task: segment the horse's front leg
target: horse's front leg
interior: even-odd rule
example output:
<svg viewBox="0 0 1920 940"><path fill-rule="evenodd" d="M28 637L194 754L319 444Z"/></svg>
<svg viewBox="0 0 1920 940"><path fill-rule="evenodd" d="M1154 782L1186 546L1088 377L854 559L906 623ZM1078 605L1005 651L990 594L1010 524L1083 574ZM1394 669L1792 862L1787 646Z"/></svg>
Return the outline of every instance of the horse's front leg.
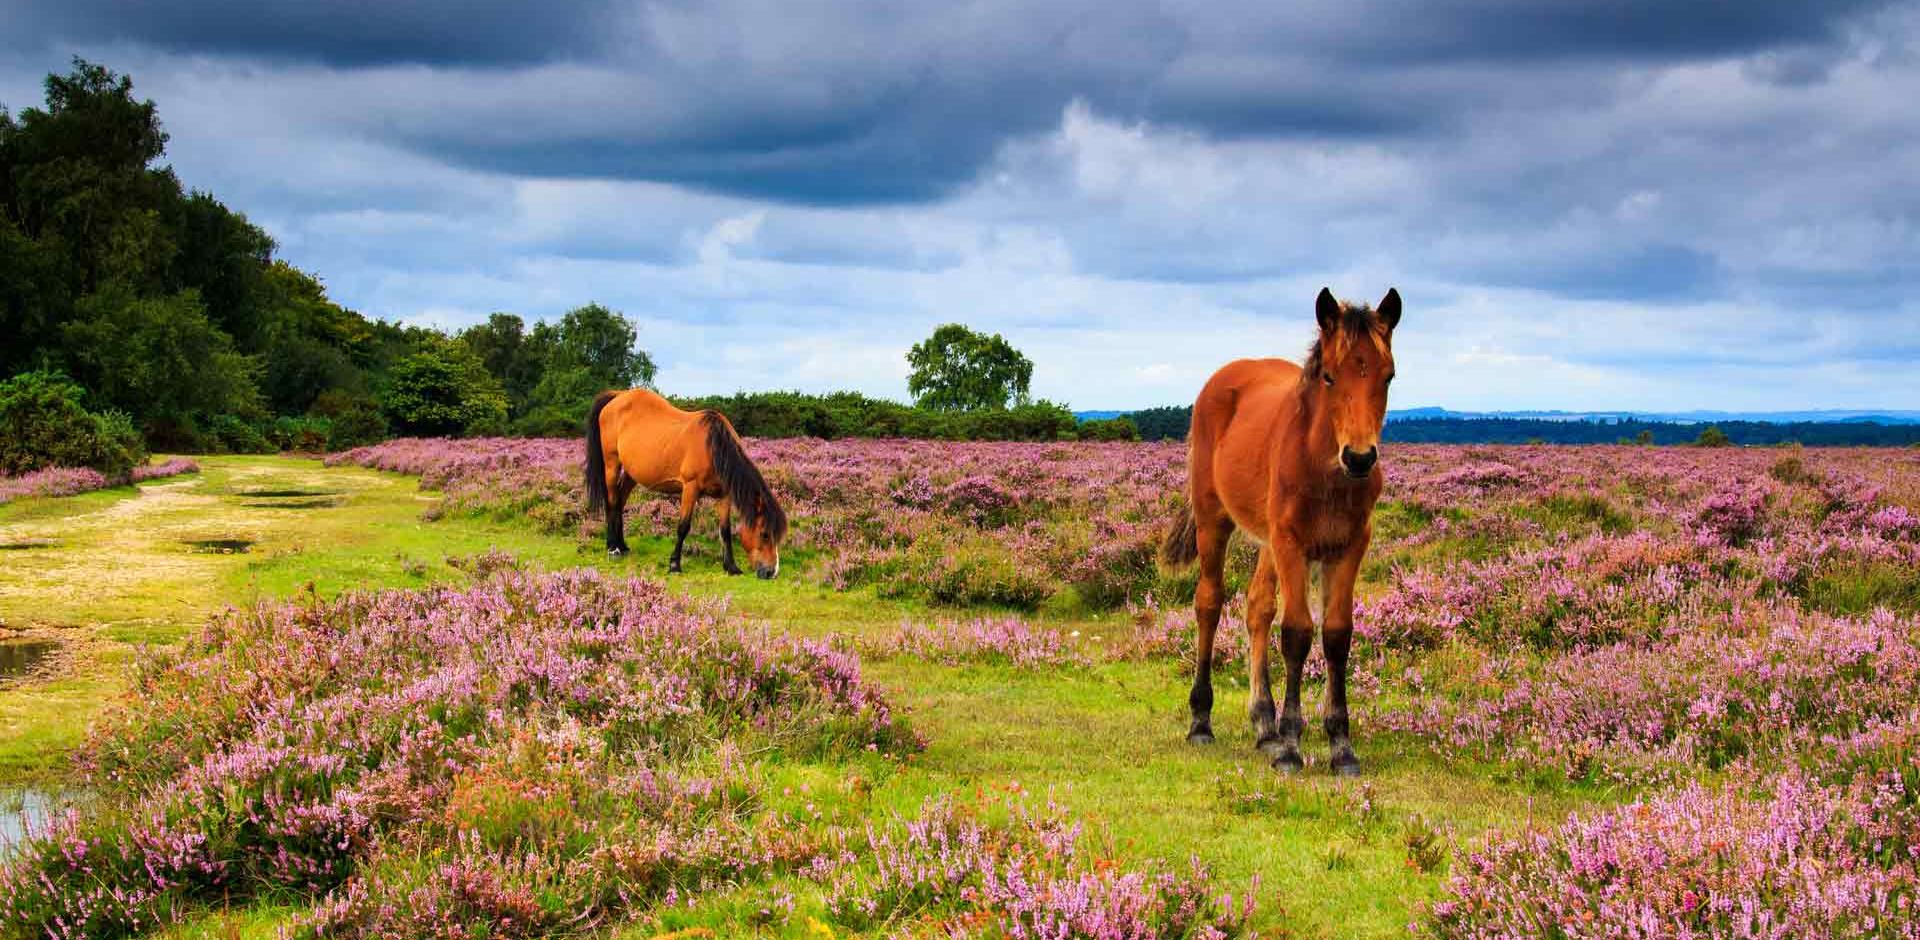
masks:
<svg viewBox="0 0 1920 940"><path fill-rule="evenodd" d="M690 484L682 484L681 510L676 532L675 542L669 562L669 573L678 573L682 572L682 556L685 541L690 531L699 496L699 488Z"/></svg>
<svg viewBox="0 0 1920 940"><path fill-rule="evenodd" d="M1268 551L1279 595L1281 628L1281 648L1287 669L1284 703L1277 723L1275 746L1263 749L1270 755L1275 768L1291 772L1303 769L1305 764L1298 747L1304 726L1300 700L1305 661L1312 645L1314 627L1307 601L1307 564L1304 554L1289 540L1275 540L1269 543ZM1264 669L1260 681L1265 686Z"/></svg>
<svg viewBox="0 0 1920 940"><path fill-rule="evenodd" d="M733 534L731 526L731 500L723 499L719 505L719 534L722 547L723 570L730 575L739 575L743 573L735 561L733 546Z"/></svg>
<svg viewBox="0 0 1920 940"><path fill-rule="evenodd" d="M1324 717L1324 725L1330 741L1332 771L1341 777L1360 774L1360 764L1350 742L1347 693L1348 663L1352 637L1354 586L1371 534L1369 525L1342 556L1327 567L1322 632L1323 651L1327 660L1328 686Z"/></svg>

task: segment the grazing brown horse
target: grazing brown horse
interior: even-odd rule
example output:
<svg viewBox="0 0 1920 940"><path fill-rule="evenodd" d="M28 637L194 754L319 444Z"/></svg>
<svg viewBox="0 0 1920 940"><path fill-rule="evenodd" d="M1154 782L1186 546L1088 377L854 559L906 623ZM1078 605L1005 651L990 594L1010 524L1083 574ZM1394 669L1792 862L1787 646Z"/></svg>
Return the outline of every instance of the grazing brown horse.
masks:
<svg viewBox="0 0 1920 940"><path fill-rule="evenodd" d="M680 515L669 571L680 572L683 547L700 497L719 498L723 568L730 574L742 573L734 561L732 515L737 512L741 520L740 539L759 578L772 579L779 570L779 543L784 537L788 520L771 490L743 449L740 439L725 416L713 411L688 412L677 408L661 396L644 388L622 392L604 391L592 404L586 427L586 484L589 511L606 510L606 546L613 557L627 554L623 514L628 497L637 486L680 498Z"/></svg>
<svg viewBox="0 0 1920 940"><path fill-rule="evenodd" d="M1324 726L1330 740L1332 770L1339 775L1357 775L1360 765L1350 743L1346 688L1355 581L1372 533L1370 517L1383 485L1377 448L1394 368L1391 339L1401 315L1401 298L1391 289L1377 308L1342 304L1323 288L1315 302L1319 334L1302 366L1280 359L1237 360L1224 366L1206 383L1193 408L1190 432L1190 494L1161 547L1162 561L1179 568L1198 560L1196 674L1190 697L1192 743L1211 743L1211 655L1224 598L1223 567L1229 537L1238 527L1261 545L1248 599L1250 716L1259 749L1281 770L1302 769L1300 688L1315 626L1308 605L1309 565L1322 566L1324 606L1321 627L1329 678ZM1284 706L1276 720L1268 665L1270 629L1279 603L1282 651L1287 668Z"/></svg>

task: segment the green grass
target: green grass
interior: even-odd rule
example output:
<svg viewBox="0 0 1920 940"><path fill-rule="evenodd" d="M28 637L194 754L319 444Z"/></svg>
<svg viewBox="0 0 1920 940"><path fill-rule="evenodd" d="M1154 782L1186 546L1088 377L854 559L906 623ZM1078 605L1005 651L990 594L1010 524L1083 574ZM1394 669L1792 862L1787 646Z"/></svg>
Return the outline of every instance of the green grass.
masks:
<svg viewBox="0 0 1920 940"><path fill-rule="evenodd" d="M1320 766L1295 779L1276 776L1254 750L1244 717L1244 678L1223 677L1216 708L1217 744L1202 748L1184 743L1186 682L1171 662L1114 663L1048 672L979 666L948 667L902 658L869 662L867 669L931 743L904 767L857 757L852 764L775 763L766 790L788 811L809 807L860 832L867 821L915 812L927 798L1025 793L1069 806L1113 857L1184 863L1198 855L1236 892L1257 872L1261 877L1259 927L1268 934L1303 937L1401 937L1417 903L1433 895L1445 872L1412 864L1407 839L1434 826L1446 847L1459 848L1487 829L1558 818L1608 796L1566 785L1515 780L1499 768L1436 760L1421 743L1368 732L1360 703L1355 732L1368 774L1358 782L1334 780ZM540 568L586 567L665 577L667 540L633 538L634 555L612 561L593 543L496 520L454 518L422 521L433 500L412 478L278 457L204 458L202 474L147 487L0 507L0 538L57 538L56 548L13 553L0 573L0 622L59 625L81 643L70 675L0 687L0 788L56 783L92 716L124 686L124 666L137 644L174 642L219 607L295 594L459 582L468 577L446 561L498 548ZM782 578L727 577L719 569L709 517L703 516L674 587L699 598L727 598L734 611L783 631L816 636L881 635L903 621L981 616L983 612L825 589L802 578L805 554L789 554ZM825 936L807 920L819 907L800 885L757 883L613 931L635 939L704 928L714 935ZM292 900L206 914L163 935L171 938L267 936L301 909ZM1124 614L1093 615L1063 602L1028 616L1089 634L1117 633ZM249 490L336 490L318 509L265 506ZM243 538L254 543L247 554L198 555L181 543L198 538ZM769 920L761 911L788 888L801 897L792 921ZM1384 523L1411 531L1428 521L1387 508ZM1606 513L1571 506L1581 524L1606 526ZM1310 725L1308 752L1324 761L1325 739ZM1472 555L1474 546L1448 544L1424 550ZM847 784L849 765L862 783Z"/></svg>
<svg viewBox="0 0 1920 940"><path fill-rule="evenodd" d="M1810 579L1803 592L1804 600L1812 608L1837 615L1862 615L1882 606L1903 613L1920 612L1920 572L1894 563L1851 566L1823 572Z"/></svg>

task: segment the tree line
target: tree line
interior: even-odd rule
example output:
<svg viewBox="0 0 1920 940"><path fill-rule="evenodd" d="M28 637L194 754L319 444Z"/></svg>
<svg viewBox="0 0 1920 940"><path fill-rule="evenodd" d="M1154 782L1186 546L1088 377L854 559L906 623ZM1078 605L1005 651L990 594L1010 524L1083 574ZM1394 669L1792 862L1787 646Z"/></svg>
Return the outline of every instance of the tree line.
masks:
<svg viewBox="0 0 1920 940"><path fill-rule="evenodd" d="M339 448L399 434L575 432L595 392L650 381L654 370L626 317L593 303L528 329L519 317L504 313L456 334L370 318L331 301L320 279L276 257L276 243L264 230L205 191L189 189L162 160L168 138L152 101L136 98L130 78L77 58L69 72L46 77L44 106L0 113L0 415L16 444L0 471L51 460L28 457L19 441L87 437L61 457L109 445L201 452Z"/></svg>
<svg viewBox="0 0 1920 940"><path fill-rule="evenodd" d="M594 303L534 325L508 312L454 333L371 318L332 301L319 278L276 257L277 245L266 231L207 192L188 188L163 160L168 139L154 102L137 98L131 78L76 57L69 72L46 77L44 105L13 114L0 107L0 432L0 474L77 461L117 472L154 449L200 452L339 449L396 435L579 434L590 402L601 390L651 384L657 371L625 315ZM913 406L854 394L759 393L684 400L687 405L722 409L747 434L1015 440L1129 439L1137 435L1128 421L1076 423L1066 407L1030 396L1033 363L1003 338L947 323L907 353Z"/></svg>

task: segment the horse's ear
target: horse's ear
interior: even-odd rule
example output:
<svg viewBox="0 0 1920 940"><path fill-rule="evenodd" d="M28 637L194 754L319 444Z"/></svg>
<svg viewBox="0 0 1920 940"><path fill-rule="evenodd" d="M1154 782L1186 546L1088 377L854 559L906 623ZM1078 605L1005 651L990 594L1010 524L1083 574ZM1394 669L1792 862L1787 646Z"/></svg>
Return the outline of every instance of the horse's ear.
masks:
<svg viewBox="0 0 1920 940"><path fill-rule="evenodd" d="M1400 296L1395 288L1390 288L1385 296L1377 307L1377 315L1390 331L1396 328L1402 313L1402 304Z"/></svg>
<svg viewBox="0 0 1920 940"><path fill-rule="evenodd" d="M1333 333L1340 325L1342 310L1338 301L1327 287L1323 287L1316 299L1316 316L1321 330L1326 333Z"/></svg>

